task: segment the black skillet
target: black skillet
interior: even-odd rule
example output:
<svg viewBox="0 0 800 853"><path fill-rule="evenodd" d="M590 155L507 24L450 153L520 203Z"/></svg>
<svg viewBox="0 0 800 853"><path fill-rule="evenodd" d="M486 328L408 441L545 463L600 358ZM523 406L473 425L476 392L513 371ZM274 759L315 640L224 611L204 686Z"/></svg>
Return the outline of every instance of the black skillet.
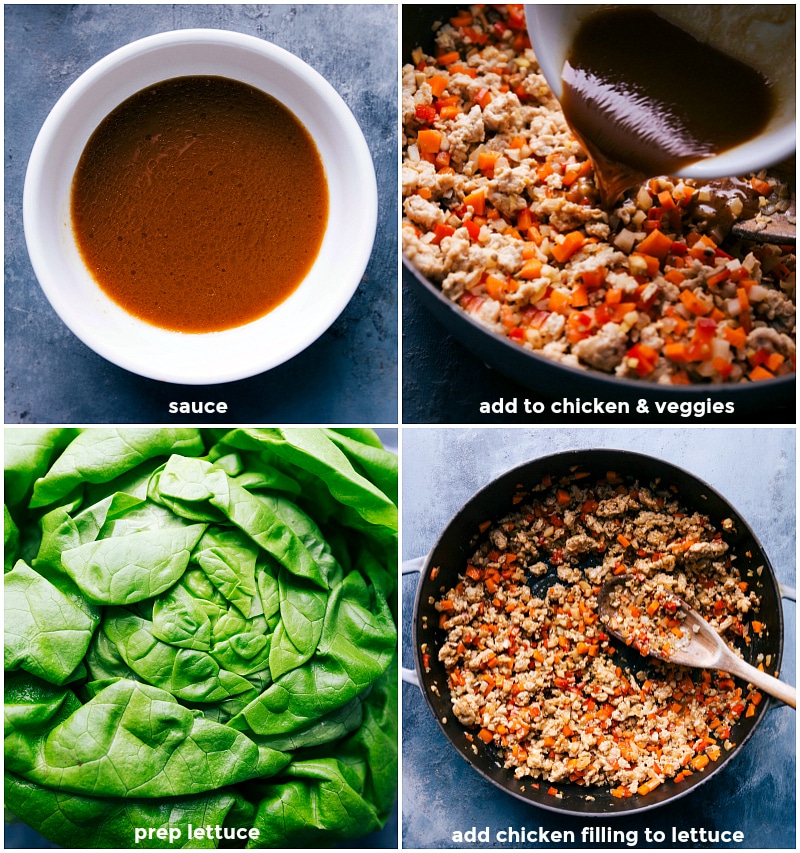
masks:
<svg viewBox="0 0 800 853"><path fill-rule="evenodd" d="M532 488L548 474L554 481L578 469L601 479L610 471L644 484L658 480L663 487L676 486L678 498L687 509L704 513L719 530L723 519L732 518L736 533L725 535L741 574L762 599L756 618L767 626L759 635L751 631L752 643L741 648L746 661L756 664L759 653L765 655L771 673L779 672L783 646L783 622L780 587L768 559L749 525L718 492L685 470L654 458L629 451L600 449L569 451L536 459L506 473L477 492L451 520L423 564L414 607L412 633L417 677L425 699L447 739L479 774L514 797L546 809L564 814L610 816L645 811L678 799L708 781L743 748L767 712L770 703L765 697L752 718L743 717L732 729L730 739L737 746L722 753L719 759L680 783L669 780L647 795L620 799L613 797L608 787L591 789L573 784L556 784L559 796L548 794L549 782L535 789L532 779L515 780L512 772L504 769L497 750L469 734L453 715L446 671L436 656L445 632L438 627L439 614L432 603L455 585L479 542L479 525L488 520L495 521L513 509L512 496L522 487ZM536 594L556 580L552 568L545 578L536 580ZM648 669L643 658L638 657L633 670ZM620 644L619 655L637 655ZM423 654L427 654L428 668L423 667ZM432 568L439 567L434 580L431 576Z"/></svg>
<svg viewBox="0 0 800 853"><path fill-rule="evenodd" d="M403 283L449 333L481 360L516 382L545 396L560 397L564 395L626 401L634 406L641 399L653 402L702 402L711 397L712 402L732 402L737 416L792 403L795 397L795 374L764 382L750 382L727 385L661 385L609 376L598 371L580 369L558 363L539 354L525 349L481 325L444 295L436 284L428 280L404 256L403 261ZM441 4L425 5L402 4L402 61L412 63L412 51L420 46L428 54L433 52L434 23L448 21L461 7Z"/></svg>

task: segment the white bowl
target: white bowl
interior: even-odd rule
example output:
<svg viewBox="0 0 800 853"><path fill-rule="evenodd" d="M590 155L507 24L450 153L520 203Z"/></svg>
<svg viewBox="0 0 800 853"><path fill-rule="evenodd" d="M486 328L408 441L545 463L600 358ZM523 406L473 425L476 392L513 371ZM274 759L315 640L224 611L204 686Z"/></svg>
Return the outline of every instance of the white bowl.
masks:
<svg viewBox="0 0 800 853"><path fill-rule="evenodd" d="M228 382L262 373L292 358L319 338L342 312L356 290L369 260L377 224L377 185L370 152L356 119L333 87L306 63L283 49L255 37L228 31L193 29L156 34L124 46L93 65L68 88L47 117L32 150L25 181L23 211L26 242L35 273L51 305L70 329L88 346L108 360L137 374L166 382L196 385ZM294 113L315 141L328 181L329 210L327 227L317 259L296 291L266 316L242 326L219 332L188 334L158 328L133 317L106 296L85 267L74 238L70 210L70 193L74 172L87 141L102 120L124 100L149 85L166 79L194 75L213 75L241 81L267 92Z"/></svg>
<svg viewBox="0 0 800 853"><path fill-rule="evenodd" d="M778 163L794 154L796 142L795 15L793 6L782 7L791 13L779 20L773 15L774 5L636 4L652 10L693 35L761 71L773 84L777 98L776 110L764 130L756 137L711 157L686 165L676 173L676 177L707 179L744 175ZM526 4L525 13L531 42L543 75L557 98L561 97L563 65L583 19L600 9L606 9L620 4Z"/></svg>

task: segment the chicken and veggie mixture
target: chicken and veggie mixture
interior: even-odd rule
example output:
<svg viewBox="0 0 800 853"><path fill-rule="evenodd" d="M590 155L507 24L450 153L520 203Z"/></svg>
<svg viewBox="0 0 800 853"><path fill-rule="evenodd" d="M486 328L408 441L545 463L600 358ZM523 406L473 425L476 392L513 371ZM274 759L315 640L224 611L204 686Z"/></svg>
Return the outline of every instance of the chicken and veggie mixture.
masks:
<svg viewBox="0 0 800 853"><path fill-rule="evenodd" d="M645 655L653 655L667 660L690 645L692 638L693 629L685 624L687 612L681 599L669 591L660 580L653 580L642 574L635 576L626 576L622 584L614 585L608 593L608 604L611 611L604 620L608 628L616 635Z"/></svg>
<svg viewBox="0 0 800 853"><path fill-rule="evenodd" d="M403 248L409 262L479 323L525 348L571 366L662 384L759 381L795 371L795 248L730 239L730 227L740 218L768 219L770 213L789 209L789 190L777 177L767 173L704 183L659 176L625 195L611 211L601 207L590 160L569 130L559 104L541 75L527 35L522 6L473 6L446 21L437 29L435 57L418 49L403 70Z"/></svg>
<svg viewBox="0 0 800 853"><path fill-rule="evenodd" d="M557 783L608 787L617 798L646 794L668 780L683 781L734 747L732 727L740 717L755 715L762 695L726 674L685 668L631 654L627 664L598 617L598 595L605 580L630 572L665 592L678 595L707 620L728 643L750 644L763 625L751 618L760 603L751 578L741 577L725 538L736 531L731 518L716 528L707 517L684 508L674 490L659 483L642 485L611 472L600 479L578 470L558 481L548 478L528 492L520 488L513 500L513 510L496 522L482 523L477 547L454 588L443 587L435 605L444 637L437 653L447 672L453 711L471 741L477 738L498 751L510 772L519 779L532 776L533 784L550 783L549 792L558 796ZM758 660L760 667L771 666L771 660Z"/></svg>

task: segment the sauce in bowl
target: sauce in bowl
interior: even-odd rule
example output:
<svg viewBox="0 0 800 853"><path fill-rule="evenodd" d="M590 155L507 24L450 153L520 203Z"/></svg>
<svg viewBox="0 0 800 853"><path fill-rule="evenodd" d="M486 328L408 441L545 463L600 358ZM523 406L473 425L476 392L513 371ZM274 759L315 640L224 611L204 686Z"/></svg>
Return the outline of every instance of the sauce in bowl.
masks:
<svg viewBox="0 0 800 853"><path fill-rule="evenodd" d="M240 326L266 315L292 294L304 279L318 255L328 219L328 189L323 164L312 138L294 114L271 96L242 82L214 76L191 76L162 81L129 97L103 120L85 147L73 180L71 202L72 229L84 261L104 293L129 313L154 326L187 333L219 331Z"/></svg>
<svg viewBox="0 0 800 853"><path fill-rule="evenodd" d="M562 70L563 93L561 101L566 119L594 162L595 175L607 208L626 190L656 175L674 174L683 166L725 151L754 137L767 125L775 106L771 83L756 69L700 40L646 8L627 7L603 10L588 17L581 24Z"/></svg>

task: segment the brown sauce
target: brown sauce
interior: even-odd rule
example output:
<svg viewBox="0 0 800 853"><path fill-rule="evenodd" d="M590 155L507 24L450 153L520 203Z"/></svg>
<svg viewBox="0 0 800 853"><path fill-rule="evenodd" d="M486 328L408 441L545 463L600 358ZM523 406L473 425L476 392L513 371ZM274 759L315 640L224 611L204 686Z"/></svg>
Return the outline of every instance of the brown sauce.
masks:
<svg viewBox="0 0 800 853"><path fill-rule="evenodd" d="M605 10L587 18L581 25L564 66L562 105L567 121L592 158L603 201L608 207L625 191L651 177L673 174L683 166L729 149L756 136L767 123L774 108L774 97L769 82L758 71L706 44L647 9L631 7Z"/></svg>
<svg viewBox="0 0 800 853"><path fill-rule="evenodd" d="M158 327L193 333L223 330L244 324L270 312L297 288L317 257L328 218L328 190L321 158L307 130L287 108L261 91L240 82L218 77L182 77L159 83L133 95L105 118L86 145L74 177L71 200L73 229L85 263L108 296L131 314Z"/></svg>
<svg viewBox="0 0 800 853"><path fill-rule="evenodd" d="M702 183L697 182L697 191L691 201L687 210L688 221L692 223L705 233L709 234L718 244L722 242L738 220L747 220L753 218L759 210L759 195L748 181L740 178L722 178L709 180Z"/></svg>

